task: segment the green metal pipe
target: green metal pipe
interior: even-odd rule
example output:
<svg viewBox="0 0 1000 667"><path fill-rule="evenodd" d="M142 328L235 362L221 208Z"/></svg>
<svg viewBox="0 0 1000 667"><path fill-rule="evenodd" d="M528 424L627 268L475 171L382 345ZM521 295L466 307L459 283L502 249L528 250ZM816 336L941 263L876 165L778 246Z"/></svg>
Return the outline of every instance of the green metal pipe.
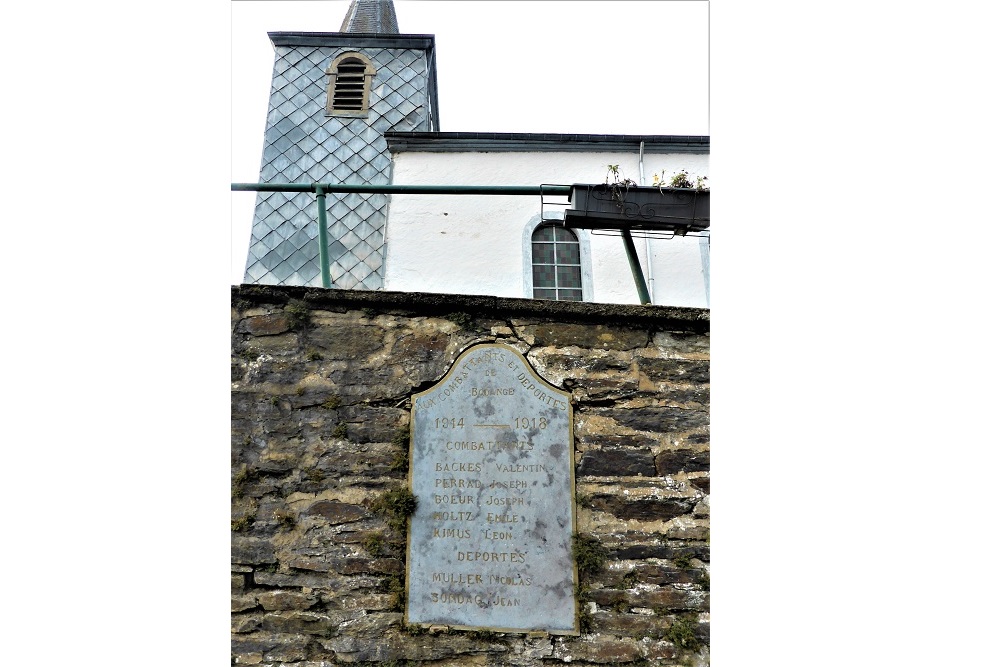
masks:
<svg viewBox="0 0 1000 667"><path fill-rule="evenodd" d="M645 281L632 236L628 230L622 230L622 237L628 259L641 304L646 305L651 304L651 299Z"/></svg>
<svg viewBox="0 0 1000 667"><path fill-rule="evenodd" d="M325 189L324 185L320 184L315 184L315 190L318 209L319 241L319 251L322 283L324 288L330 288L332 284L331 277L328 254L328 240L327 217Z"/></svg>
<svg viewBox="0 0 1000 667"><path fill-rule="evenodd" d="M295 183L231 183L231 191L294 192L316 192L319 186L327 193L371 193L394 194L441 194L464 195L564 195L568 197L571 192L571 186L567 185L501 186L471 185L375 185L371 184Z"/></svg>

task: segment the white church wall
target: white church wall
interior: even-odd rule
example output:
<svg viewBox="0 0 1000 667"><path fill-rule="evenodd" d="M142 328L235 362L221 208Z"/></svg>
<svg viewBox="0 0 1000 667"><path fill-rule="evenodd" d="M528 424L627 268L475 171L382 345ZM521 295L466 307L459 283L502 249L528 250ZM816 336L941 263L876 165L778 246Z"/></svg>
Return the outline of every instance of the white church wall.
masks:
<svg viewBox="0 0 1000 667"><path fill-rule="evenodd" d="M542 207L539 197L484 195L391 195L386 230L385 290L491 295L507 297L530 297L530 255L525 254L525 231L538 223ZM618 164L620 176L640 180L638 152L421 152L401 151L393 154L392 183L399 185L518 185L604 183L608 164ZM650 240L634 237L644 275L650 283L653 302L658 305L708 307L707 262L703 261L703 240L694 237ZM574 230L588 241L590 262L584 261L583 272L592 282L592 301L608 303L638 303L639 299L620 235ZM709 176L709 155L688 153L644 154L643 161L644 182L651 185L653 175L664 171L667 177L683 169L693 176ZM546 195L545 217L557 217L567 198Z"/></svg>

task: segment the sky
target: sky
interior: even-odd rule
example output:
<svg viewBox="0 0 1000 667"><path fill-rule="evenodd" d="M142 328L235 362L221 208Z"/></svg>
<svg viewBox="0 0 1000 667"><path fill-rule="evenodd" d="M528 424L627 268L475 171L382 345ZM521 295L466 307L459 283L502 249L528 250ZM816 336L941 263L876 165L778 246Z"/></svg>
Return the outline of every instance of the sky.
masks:
<svg viewBox="0 0 1000 667"><path fill-rule="evenodd" d="M614 134L709 134L709 3L701 0L675 1L468 1L398 0L394 1L400 33L435 35L441 132L531 132ZM337 32L350 4L348 0L313 1L238 1L232 3L232 182L257 182L274 55L267 31ZM241 284L253 212L255 193L233 193L231 282Z"/></svg>

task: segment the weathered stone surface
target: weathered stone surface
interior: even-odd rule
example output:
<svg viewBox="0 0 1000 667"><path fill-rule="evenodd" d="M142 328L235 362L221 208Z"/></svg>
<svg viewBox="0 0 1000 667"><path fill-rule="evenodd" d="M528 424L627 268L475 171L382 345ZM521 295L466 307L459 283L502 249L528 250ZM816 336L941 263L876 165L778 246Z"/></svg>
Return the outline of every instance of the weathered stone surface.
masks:
<svg viewBox="0 0 1000 667"><path fill-rule="evenodd" d="M644 434L620 434L611 432L611 426L600 424L583 416L578 419L578 427L575 434L577 438L578 450L587 451L593 448L620 449L642 449L649 450L656 446L659 442L655 437L651 437Z"/></svg>
<svg viewBox="0 0 1000 667"><path fill-rule="evenodd" d="M256 359L264 355L268 355L278 357L295 355L298 351L299 345L299 335L294 332L288 332L279 335L254 337L240 346L240 350L249 361L252 369Z"/></svg>
<svg viewBox="0 0 1000 667"><path fill-rule="evenodd" d="M339 659L346 662L366 662L402 660L436 661L472 652L504 653L508 647L499 641L487 642L471 640L466 634L444 635L423 634L413 637L398 634L400 614L370 614L356 621L343 624L340 635L320 642L325 649L336 652Z"/></svg>
<svg viewBox="0 0 1000 667"><path fill-rule="evenodd" d="M659 433L668 433L694 429L708 425L708 411L694 410L666 406L628 409L617 408L607 409L595 409L596 413L613 419L622 426L639 431Z"/></svg>
<svg viewBox="0 0 1000 667"><path fill-rule="evenodd" d="M236 333L248 333L255 336L263 336L280 334L289 331L291 327L288 317L283 313L275 313L266 315L246 317L239 322L235 329Z"/></svg>
<svg viewBox="0 0 1000 667"><path fill-rule="evenodd" d="M631 544L611 549L612 557L617 560L638 560L650 558L671 560L680 557L696 558L706 563L710 561L710 550L707 544L694 545L690 544L670 544L657 541L643 544Z"/></svg>
<svg viewBox="0 0 1000 667"><path fill-rule="evenodd" d="M329 574L319 574L303 572L277 573L259 571L254 573L254 580L257 585L265 586L304 587L338 591L352 591L362 589L374 589L380 586L382 582L381 578L370 576L337 576Z"/></svg>
<svg viewBox="0 0 1000 667"><path fill-rule="evenodd" d="M675 356L686 359L709 360L709 335L690 332L676 331L661 331L654 334L653 339L653 345L657 348L666 352L671 356Z"/></svg>
<svg viewBox="0 0 1000 667"><path fill-rule="evenodd" d="M648 590L631 590L597 589L589 592L587 597L602 607L608 608L621 607L641 607L668 610L699 610L707 607L703 593L676 589L669 586Z"/></svg>
<svg viewBox="0 0 1000 667"><path fill-rule="evenodd" d="M579 661L590 663L606 664L611 663L624 663L636 661L643 657L643 652L640 644L634 640L611 636L596 635L587 637L583 640L574 642L562 641L556 643L552 657L563 662Z"/></svg>
<svg viewBox="0 0 1000 667"><path fill-rule="evenodd" d="M693 361L676 359L638 358L637 363L638 370L654 382L673 382L697 384L707 384L710 380L710 370L708 361Z"/></svg>
<svg viewBox="0 0 1000 667"><path fill-rule="evenodd" d="M349 595L341 593L328 593L320 591L320 597L322 602L328 609L342 611L356 611L360 610L371 611L390 611L396 602L395 595L387 593L366 593L362 591L354 592Z"/></svg>
<svg viewBox="0 0 1000 667"><path fill-rule="evenodd" d="M655 460L656 474L663 476L673 475L682 472L701 472L710 470L710 453L706 450L700 451L689 449L666 450L657 455Z"/></svg>
<svg viewBox="0 0 1000 667"><path fill-rule="evenodd" d="M688 482L706 494L710 493L710 478L706 476L707 477L689 478Z"/></svg>
<svg viewBox="0 0 1000 667"><path fill-rule="evenodd" d="M648 343L649 335L647 331L622 328L600 324L592 326L583 326L553 322L516 327L520 337L534 341L536 346L562 348L570 346L603 350L626 350L643 347Z"/></svg>
<svg viewBox="0 0 1000 667"><path fill-rule="evenodd" d="M662 616L653 616L630 613L621 613L601 611L593 615L593 628L596 632L614 635L631 637L640 636L656 638L663 637L670 626L670 621Z"/></svg>
<svg viewBox="0 0 1000 667"><path fill-rule="evenodd" d="M610 589L628 590L639 585L652 585L661 586L667 584L681 583L688 584L697 582L704 574L703 570L694 567L682 568L671 562L663 562L649 563L640 561L631 569L626 571L618 570L607 570L593 577L594 582ZM693 557L678 553L678 557L683 556L689 559Z"/></svg>
<svg viewBox="0 0 1000 667"><path fill-rule="evenodd" d="M287 560L289 567L317 572L334 572L347 575L362 574L390 574L403 572L403 565L400 560L392 558L320 558L304 556L290 556Z"/></svg>
<svg viewBox="0 0 1000 667"><path fill-rule="evenodd" d="M231 545L231 559L233 563L253 565L276 563L273 545L269 541L261 539L238 537L234 536Z"/></svg>
<svg viewBox="0 0 1000 667"><path fill-rule="evenodd" d="M239 615L233 615L231 619L231 628L233 633L240 634L251 633L261 628L261 617L256 614L241 614Z"/></svg>
<svg viewBox="0 0 1000 667"><path fill-rule="evenodd" d="M264 615L262 621L262 630L269 632L296 635L310 635L324 637L328 637L335 634L341 619L324 614L304 611L289 611L285 612L273 612Z"/></svg>
<svg viewBox="0 0 1000 667"><path fill-rule="evenodd" d="M382 347L384 334L380 328L375 326L354 325L349 327L339 326L317 326L309 329L306 336L306 344L321 351L324 359L362 360Z"/></svg>
<svg viewBox="0 0 1000 667"><path fill-rule="evenodd" d="M443 353L449 348L450 336L445 332L438 330L408 332L394 342L394 351L406 365L420 366L431 363L439 371L437 375L443 374L447 367L440 363L446 358Z"/></svg>
<svg viewBox="0 0 1000 667"><path fill-rule="evenodd" d="M640 521L664 521L691 513L697 501L687 499L667 498L631 498L613 495L594 495L589 504L592 509L609 513L621 519L627 520L632 519Z"/></svg>
<svg viewBox="0 0 1000 667"><path fill-rule="evenodd" d="M277 590L275 591L264 591L257 594L257 599L261 607L267 611L286 610L303 610L307 609L315 604L318 598L315 595L292 591Z"/></svg>
<svg viewBox="0 0 1000 667"><path fill-rule="evenodd" d="M254 608L258 606L257 600L255 594L247 594L243 595L231 595L231 612L239 612Z"/></svg>
<svg viewBox="0 0 1000 667"><path fill-rule="evenodd" d="M554 371L579 371L573 374L574 377L592 376L598 373L603 373L609 371L631 371L633 361L630 356L605 355L599 356L583 356L579 354L567 354L542 350L537 353L541 368Z"/></svg>
<svg viewBox="0 0 1000 667"><path fill-rule="evenodd" d="M632 449L616 448L608 449L592 450L585 452L577 468L577 476L655 476L658 472L653 463L652 453L647 449Z"/></svg>
<svg viewBox="0 0 1000 667"><path fill-rule="evenodd" d="M321 516L329 522L334 524L338 524L352 522L368 516L368 512L362 507L355 505L334 501L320 501L311 505L303 514L313 516Z"/></svg>
<svg viewBox="0 0 1000 667"><path fill-rule="evenodd" d="M705 518L707 519L710 514L710 499L707 497L698 502L693 511L692 515L697 518Z"/></svg>
<svg viewBox="0 0 1000 667"><path fill-rule="evenodd" d="M290 662L304 660L306 656L306 647L310 641L308 637L296 636L282 636L271 635L265 636L236 637L232 640L231 649L234 656L251 656L258 655L262 657L262 661L271 662L278 662L285 661ZM255 664L250 661L243 664Z"/></svg>
<svg viewBox="0 0 1000 667"><path fill-rule="evenodd" d="M592 401L605 401L611 398L629 397L635 395L639 389L639 378L626 378L618 377L616 378L587 378L585 382L580 382L574 385L575 391L579 394L584 394L577 399L581 404Z"/></svg>

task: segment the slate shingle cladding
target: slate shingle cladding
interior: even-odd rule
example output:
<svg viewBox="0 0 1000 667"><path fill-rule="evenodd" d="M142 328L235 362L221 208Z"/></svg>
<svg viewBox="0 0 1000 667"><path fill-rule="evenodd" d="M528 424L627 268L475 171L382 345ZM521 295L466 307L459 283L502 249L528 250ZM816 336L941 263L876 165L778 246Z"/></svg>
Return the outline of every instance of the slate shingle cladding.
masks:
<svg viewBox="0 0 1000 667"><path fill-rule="evenodd" d="M427 131L435 129L436 101L434 94L433 36L367 35L340 33L269 33L275 48L275 60L259 182L270 183L306 183L319 182L388 184L391 159L383 133L387 131ZM259 284L321 286L316 199L312 193L258 193L244 281ZM386 194L327 194L327 203L332 287L344 289L378 289L383 286L384 234L387 204ZM376 70L371 90L370 111L366 118L329 117L325 115L327 76L324 72L332 59L349 50L368 56Z"/></svg>

